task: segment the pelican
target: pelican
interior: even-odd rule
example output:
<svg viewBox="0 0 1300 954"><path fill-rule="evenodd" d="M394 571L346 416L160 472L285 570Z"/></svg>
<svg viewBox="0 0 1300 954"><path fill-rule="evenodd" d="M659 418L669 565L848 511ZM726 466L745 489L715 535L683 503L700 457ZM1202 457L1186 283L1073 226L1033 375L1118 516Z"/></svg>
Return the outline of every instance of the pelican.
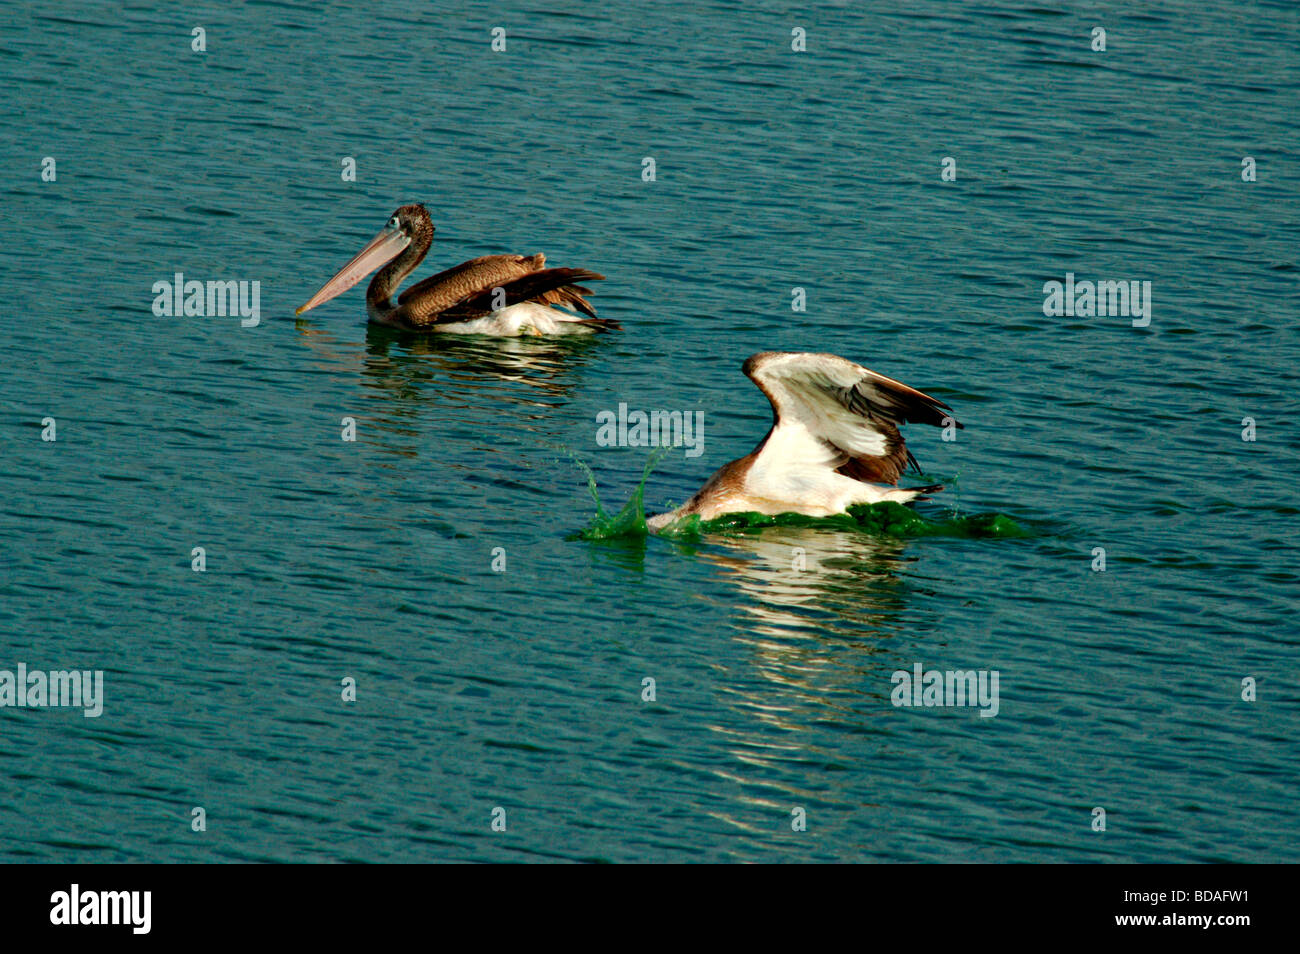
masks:
<svg viewBox="0 0 1300 954"><path fill-rule="evenodd" d="M492 255L475 258L416 283L393 301L393 292L425 257L432 244L435 228L424 206L410 203L395 210L385 227L359 253L295 312L299 315L347 291L374 270L382 267L368 286L366 301L370 321L414 331L511 337L593 332L620 327L616 321L599 318L585 297L593 292L574 283L604 279L599 273L577 268L545 268L545 256ZM585 317L552 306L562 306L582 313Z"/></svg>
<svg viewBox="0 0 1300 954"><path fill-rule="evenodd" d="M948 404L831 353L761 352L748 358L741 369L769 399L775 416L772 427L753 452L720 468L695 495L675 511L651 516L646 523L655 532L692 513L707 521L729 513L754 512L770 515L790 513L824 517L845 512L850 505L888 501L907 503L943 489L942 485L900 488L895 485L909 463L918 474L921 470L900 435L899 424L912 422L963 427L951 417Z"/></svg>

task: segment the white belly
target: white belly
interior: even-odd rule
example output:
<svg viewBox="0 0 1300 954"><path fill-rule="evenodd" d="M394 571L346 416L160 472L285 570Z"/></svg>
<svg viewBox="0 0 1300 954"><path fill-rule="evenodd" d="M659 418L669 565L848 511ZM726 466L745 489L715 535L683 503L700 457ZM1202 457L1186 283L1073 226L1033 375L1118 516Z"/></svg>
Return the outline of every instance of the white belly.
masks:
<svg viewBox="0 0 1300 954"><path fill-rule="evenodd" d="M533 302L522 302L469 321L436 324L429 329L439 333L470 335L487 335L501 337L539 336L561 334L591 334L597 330L592 326L583 324L578 317L549 306Z"/></svg>
<svg viewBox="0 0 1300 954"><path fill-rule="evenodd" d="M750 472L745 482L744 491L758 506L753 509L770 514L793 512L816 516L826 516L842 513L851 505L897 499L898 490L863 483L823 467L791 467L769 471L756 465Z"/></svg>

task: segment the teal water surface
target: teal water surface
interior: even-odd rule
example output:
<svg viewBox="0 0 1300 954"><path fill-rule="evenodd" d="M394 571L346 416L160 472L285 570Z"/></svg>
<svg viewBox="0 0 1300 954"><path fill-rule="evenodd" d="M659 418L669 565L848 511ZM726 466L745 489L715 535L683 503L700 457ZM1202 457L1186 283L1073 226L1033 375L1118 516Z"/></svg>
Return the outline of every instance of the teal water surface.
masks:
<svg viewBox="0 0 1300 954"><path fill-rule="evenodd" d="M3 377L0 386L0 668L103 670L104 712L0 707L0 857L8 861L1299 861L1300 547L1297 543L1298 7L1290 2L745 4L628 5L250 3L189 8L54 3L0 8ZM929 523L1002 515L1024 534L912 534L845 522L779 522L664 539L627 532L589 540L596 509L580 459L611 514L635 493L652 450L597 444L597 414L628 407L703 412L703 453L666 452L643 483L647 510L682 502L721 464L751 451L770 423L769 405L739 370L745 356L764 349L835 352L948 401L965 426L955 441L915 424L908 445L944 491L916 511ZM624 331L583 340L422 340L367 325L360 288L295 321L292 312L405 202L425 202L439 229L421 277L473 256L510 250L606 274L594 302ZM1045 317L1043 284L1067 275L1152 282L1150 326L1121 317ZM260 281L261 320L154 315L152 286L179 271L192 278ZM923 668L998 671L1000 709L895 707L892 674Z"/></svg>

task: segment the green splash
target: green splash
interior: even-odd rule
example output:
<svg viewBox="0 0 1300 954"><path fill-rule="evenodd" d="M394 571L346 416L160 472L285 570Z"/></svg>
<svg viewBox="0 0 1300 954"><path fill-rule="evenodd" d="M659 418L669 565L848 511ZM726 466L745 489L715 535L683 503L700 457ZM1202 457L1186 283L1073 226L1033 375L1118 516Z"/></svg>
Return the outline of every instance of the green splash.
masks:
<svg viewBox="0 0 1300 954"><path fill-rule="evenodd" d="M571 458L586 476L589 490L596 508L596 514L591 524L576 535L579 539L590 540L608 540L649 535L643 501L645 484L653 468L672 447L661 447L652 452L644 467L642 475L631 497L618 513L612 516L606 512L599 497L595 477L591 470L582 460L571 454Z"/></svg>
<svg viewBox="0 0 1300 954"><path fill-rule="evenodd" d="M1032 535L1012 518L1000 513L958 515L951 512L939 520L928 518L911 507L895 502L852 505L845 514L820 517L789 513L774 516L750 512L734 513L706 521L693 514L664 529L661 534L688 539L707 534L735 534L752 532L767 527L810 527L860 531L875 535L906 539L923 537L982 538L1020 538Z"/></svg>

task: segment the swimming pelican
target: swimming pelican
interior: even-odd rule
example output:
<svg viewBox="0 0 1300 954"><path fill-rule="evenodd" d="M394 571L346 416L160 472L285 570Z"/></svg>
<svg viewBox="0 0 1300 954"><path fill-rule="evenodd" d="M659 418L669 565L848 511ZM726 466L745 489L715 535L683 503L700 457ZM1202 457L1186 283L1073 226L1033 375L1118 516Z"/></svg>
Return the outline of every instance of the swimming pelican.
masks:
<svg viewBox="0 0 1300 954"><path fill-rule="evenodd" d="M649 517L647 524L656 531L692 513L707 521L729 513L754 512L770 515L793 512L815 517L844 513L850 505L885 501L908 502L943 489L942 485L896 488L897 481L909 464L919 473L921 468L905 445L897 425L913 422L961 428L943 402L836 355L822 353L759 352L745 361L742 370L771 401L775 421L762 442L747 456L722 466L694 496L675 511Z"/></svg>
<svg viewBox="0 0 1300 954"><path fill-rule="evenodd" d="M574 283L604 279L602 275L581 268L545 268L545 256L492 255L476 258L431 276L403 291L395 304L391 298L396 288L422 261L431 247L435 229L424 206L412 203L398 208L382 231L295 313L301 314L350 289L372 271L385 265L369 284L366 297L368 315L373 322L421 332L507 336L588 333L620 327L614 320L599 318L585 297L593 292ZM586 318L551 306L562 306L582 313Z"/></svg>

